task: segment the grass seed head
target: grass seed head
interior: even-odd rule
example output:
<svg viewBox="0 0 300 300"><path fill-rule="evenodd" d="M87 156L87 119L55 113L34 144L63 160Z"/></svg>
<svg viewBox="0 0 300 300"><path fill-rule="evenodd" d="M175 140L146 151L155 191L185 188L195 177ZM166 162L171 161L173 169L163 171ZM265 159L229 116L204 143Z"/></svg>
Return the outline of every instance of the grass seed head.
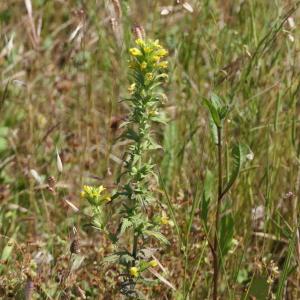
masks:
<svg viewBox="0 0 300 300"><path fill-rule="evenodd" d="M145 38L145 31L143 27L139 25L135 25L133 28L133 32L136 39L139 39L144 40Z"/></svg>

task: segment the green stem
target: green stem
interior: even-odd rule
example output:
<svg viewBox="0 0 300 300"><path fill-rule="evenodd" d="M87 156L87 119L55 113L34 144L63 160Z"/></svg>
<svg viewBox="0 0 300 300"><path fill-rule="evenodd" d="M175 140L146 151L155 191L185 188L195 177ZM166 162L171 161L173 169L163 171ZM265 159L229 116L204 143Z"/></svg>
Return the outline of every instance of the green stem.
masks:
<svg viewBox="0 0 300 300"><path fill-rule="evenodd" d="M215 219L215 231L214 235L213 256L213 267L214 271L213 280L213 300L217 300L218 296L218 290L219 270L219 257L218 253L219 245L218 237L219 231L220 216L220 212L222 196L222 188L223 190L222 183L222 178L223 174L222 165L222 128L218 126L217 130L218 140L218 192L217 207Z"/></svg>
<svg viewBox="0 0 300 300"><path fill-rule="evenodd" d="M134 233L133 246L132 255L135 260L137 255L138 237L138 234Z"/></svg>

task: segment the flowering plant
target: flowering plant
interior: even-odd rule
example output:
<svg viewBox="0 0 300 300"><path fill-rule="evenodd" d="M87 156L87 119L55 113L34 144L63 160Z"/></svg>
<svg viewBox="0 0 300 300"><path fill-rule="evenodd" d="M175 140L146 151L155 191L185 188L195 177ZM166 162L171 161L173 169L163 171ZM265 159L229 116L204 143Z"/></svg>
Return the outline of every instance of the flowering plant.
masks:
<svg viewBox="0 0 300 300"><path fill-rule="evenodd" d="M113 205L117 203L120 208L114 210L120 222L116 233L109 232L109 236L117 246L117 251L107 259L124 267L124 272L120 275L123 279L120 285L120 292L130 297L135 297L136 293L135 285L139 281L143 281L143 271L155 267L158 263L153 257L153 251L145 245L152 238L168 244L167 238L160 232L160 226L168 224L169 220L165 213L160 217L150 215L151 207L155 206L155 200L149 184L156 178L153 162L149 156L150 151L161 148L154 140L152 136L151 126L153 122L163 122L158 110L165 97L163 93L159 90L161 85L168 76L164 71L169 63L163 59L168 53L157 41L137 39L134 47L129 50L130 55L129 66L131 70L131 82L128 90L130 97L126 99L131 109L128 119L122 125L124 129L122 137L130 142L124 160L124 170L119 178L117 191L110 197L103 193L104 187L94 189L90 187L85 187L83 192L84 196L94 208L94 218L101 214L104 206L111 201ZM120 244L127 236L132 236L129 249ZM97 224L101 229L105 227L101 224Z"/></svg>

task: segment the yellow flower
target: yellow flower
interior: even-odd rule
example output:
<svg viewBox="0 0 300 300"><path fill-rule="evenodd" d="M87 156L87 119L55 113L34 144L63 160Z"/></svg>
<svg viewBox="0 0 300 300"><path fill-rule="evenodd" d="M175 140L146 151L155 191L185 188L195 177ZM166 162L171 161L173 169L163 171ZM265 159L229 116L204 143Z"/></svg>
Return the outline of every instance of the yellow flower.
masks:
<svg viewBox="0 0 300 300"><path fill-rule="evenodd" d="M160 57L156 55L152 57L152 59L154 62L158 62L160 58Z"/></svg>
<svg viewBox="0 0 300 300"><path fill-rule="evenodd" d="M136 56L141 56L142 54L142 52L137 48L131 48L129 51L131 55Z"/></svg>
<svg viewBox="0 0 300 300"><path fill-rule="evenodd" d="M168 79L168 74L164 73L161 74L157 77L161 78Z"/></svg>
<svg viewBox="0 0 300 300"><path fill-rule="evenodd" d="M144 49L145 53L150 53L152 50L153 49L149 46L145 46Z"/></svg>
<svg viewBox="0 0 300 300"><path fill-rule="evenodd" d="M161 224L165 225L169 224L169 218L166 216L162 216L161 219Z"/></svg>
<svg viewBox="0 0 300 300"><path fill-rule="evenodd" d="M131 267L129 271L130 271L130 275L134 277L138 277L139 273L139 271L137 267Z"/></svg>
<svg viewBox="0 0 300 300"><path fill-rule="evenodd" d="M91 194L92 190L92 187L87 185L84 185L83 188L82 192L81 190L81 195L82 197L86 197L87 195Z"/></svg>
<svg viewBox="0 0 300 300"><path fill-rule="evenodd" d="M150 110L148 114L149 114L150 117L153 117L158 115L158 111L156 110Z"/></svg>
<svg viewBox="0 0 300 300"><path fill-rule="evenodd" d="M104 203L102 202L108 202L111 200L109 195L107 194L102 195L102 194L105 189L102 185L98 187L89 186L84 184L83 189L81 192L81 197L85 199L90 202L91 205L100 205Z"/></svg>
<svg viewBox="0 0 300 300"><path fill-rule="evenodd" d="M37 119L37 121L41 128L42 128L47 124L47 120L43 114L38 114Z"/></svg>
<svg viewBox="0 0 300 300"><path fill-rule="evenodd" d="M141 67L141 69L146 69L147 68L147 64L144 60L144 62L142 62Z"/></svg>
<svg viewBox="0 0 300 300"><path fill-rule="evenodd" d="M155 40L153 44L154 44L154 46L158 49L162 49L163 47L159 44L159 40Z"/></svg>
<svg viewBox="0 0 300 300"><path fill-rule="evenodd" d="M160 57L166 56L168 53L168 51L163 48L160 49L156 51L156 55Z"/></svg>
<svg viewBox="0 0 300 300"><path fill-rule="evenodd" d="M136 83L132 83L134 84L131 84L128 88L129 93L132 94L135 92L136 88Z"/></svg>
<svg viewBox="0 0 300 300"><path fill-rule="evenodd" d="M139 46L144 46L145 44L144 40L143 40L139 38L140 39L138 39L134 42Z"/></svg>
<svg viewBox="0 0 300 300"><path fill-rule="evenodd" d="M170 222L169 218L165 212L163 210L162 215L160 221L162 225L168 225Z"/></svg>
<svg viewBox="0 0 300 300"><path fill-rule="evenodd" d="M111 197L107 195L108 196L106 196L102 199L106 202L110 202L111 201Z"/></svg>
<svg viewBox="0 0 300 300"><path fill-rule="evenodd" d="M149 263L150 266L152 267L156 267L158 264L159 263L155 260L151 260Z"/></svg>
<svg viewBox="0 0 300 300"><path fill-rule="evenodd" d="M152 81L153 79L153 73L146 73L145 77L146 81Z"/></svg>
<svg viewBox="0 0 300 300"><path fill-rule="evenodd" d="M158 62L158 67L163 68L167 68L168 66L168 61L163 61L159 63Z"/></svg>
<svg viewBox="0 0 300 300"><path fill-rule="evenodd" d="M105 189L103 186L104 185L102 185L98 187L98 191L100 195Z"/></svg>

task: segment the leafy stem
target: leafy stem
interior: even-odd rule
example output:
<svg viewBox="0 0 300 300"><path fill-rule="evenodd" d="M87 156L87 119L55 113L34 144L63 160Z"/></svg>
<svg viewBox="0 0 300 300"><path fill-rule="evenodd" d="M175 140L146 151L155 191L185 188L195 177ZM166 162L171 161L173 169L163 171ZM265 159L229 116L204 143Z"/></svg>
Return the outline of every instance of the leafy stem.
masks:
<svg viewBox="0 0 300 300"><path fill-rule="evenodd" d="M215 231L214 235L213 254L213 267L214 271L213 282L214 282L213 287L213 300L217 300L218 296L218 290L219 268L219 257L218 253L219 245L218 235L219 231L220 215L221 203L223 192L223 185L222 180L223 174L222 163L223 165L222 158L222 127L217 127L217 135L218 141L217 145L218 151L218 193L217 206L215 218Z"/></svg>
<svg viewBox="0 0 300 300"><path fill-rule="evenodd" d="M205 104L209 110L210 114L210 123L212 131L212 136L214 141L217 146L218 181L217 203L214 220L214 232L213 241L209 240L208 243L212 253L213 259L213 299L217 300L218 296L219 276L221 271L220 267L224 257L230 249L233 237L234 229L233 217L229 214L221 217L222 200L224 197L230 190L238 177L241 167L245 160L246 154L245 156L246 151L251 154L251 151L248 146L239 144L234 145L232 149L232 163L229 177L227 181L223 182L223 138L224 121L225 121L230 109L224 100L213 94L210 100L204 99ZM204 186L203 200L201 207L202 212L201 216L204 222L205 227L207 228L209 204L212 197L213 176L208 169Z"/></svg>

